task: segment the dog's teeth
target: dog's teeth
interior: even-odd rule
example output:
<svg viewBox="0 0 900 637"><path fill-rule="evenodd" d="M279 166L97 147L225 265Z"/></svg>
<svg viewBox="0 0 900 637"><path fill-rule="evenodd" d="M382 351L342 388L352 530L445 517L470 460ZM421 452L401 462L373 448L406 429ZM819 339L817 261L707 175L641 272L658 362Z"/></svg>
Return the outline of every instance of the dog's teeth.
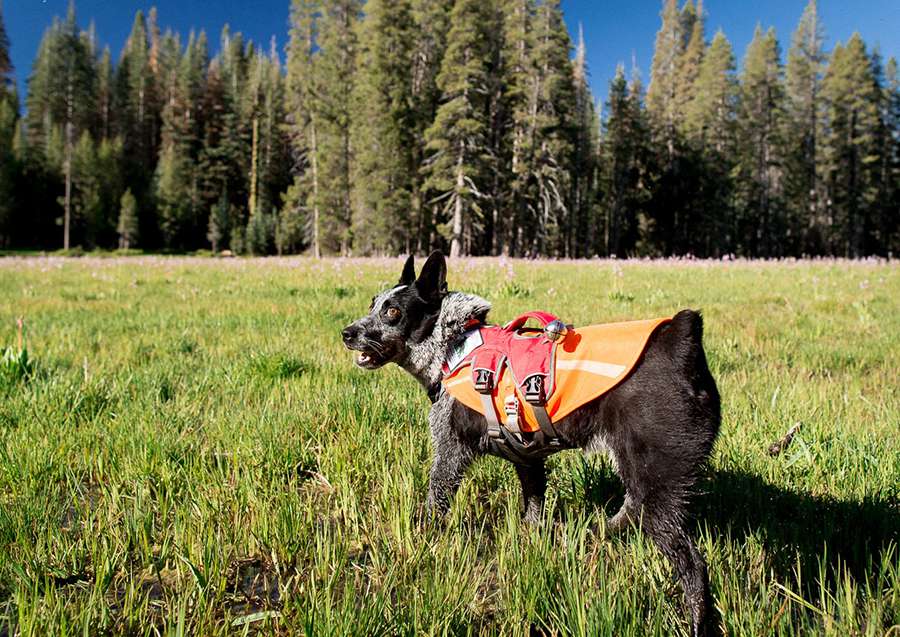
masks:
<svg viewBox="0 0 900 637"><path fill-rule="evenodd" d="M358 361L361 363L366 363L370 360L370 356L369 355L364 353L360 353L358 357Z"/></svg>

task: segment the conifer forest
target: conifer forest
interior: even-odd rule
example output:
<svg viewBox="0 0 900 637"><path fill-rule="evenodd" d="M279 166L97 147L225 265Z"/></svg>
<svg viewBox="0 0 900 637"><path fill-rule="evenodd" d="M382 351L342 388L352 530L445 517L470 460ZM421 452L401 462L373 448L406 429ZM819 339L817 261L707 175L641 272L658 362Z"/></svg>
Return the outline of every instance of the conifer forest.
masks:
<svg viewBox="0 0 900 637"><path fill-rule="evenodd" d="M792 35L759 27L740 61L725 33L708 33L702 0L663 0L651 69L620 68L602 96L591 93L583 39L568 33L558 0L292 0L287 46L248 41L228 26L219 35L165 31L155 10L137 13L123 51L111 51L74 5L48 27L30 69L12 69L8 34L0 17L0 248L7 250L114 249L181 252L229 250L236 254L393 255L442 249L451 254L565 258L691 255L698 257L887 256L900 254L900 75L896 59L885 59L857 33L827 50L815 0L810 1ZM27 77L27 92L19 96L13 76Z"/></svg>

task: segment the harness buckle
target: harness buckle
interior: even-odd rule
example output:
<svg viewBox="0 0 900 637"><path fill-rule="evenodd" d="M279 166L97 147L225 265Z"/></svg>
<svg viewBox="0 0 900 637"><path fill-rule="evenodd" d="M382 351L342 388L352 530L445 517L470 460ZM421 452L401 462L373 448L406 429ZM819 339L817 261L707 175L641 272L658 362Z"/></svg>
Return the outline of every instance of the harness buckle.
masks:
<svg viewBox="0 0 900 637"><path fill-rule="evenodd" d="M520 411L519 402L517 396L514 394L510 394L505 398L504 405L504 409L506 416L506 424L507 428L515 432L519 432Z"/></svg>
<svg viewBox="0 0 900 637"><path fill-rule="evenodd" d="M525 399L532 404L542 405L545 401L544 380L544 376L540 374L535 374L525 379L523 384Z"/></svg>
<svg viewBox="0 0 900 637"><path fill-rule="evenodd" d="M485 368L478 368L474 370L474 378L473 385L476 391L480 393L489 393L493 390L494 383L493 379L494 375L493 371Z"/></svg>

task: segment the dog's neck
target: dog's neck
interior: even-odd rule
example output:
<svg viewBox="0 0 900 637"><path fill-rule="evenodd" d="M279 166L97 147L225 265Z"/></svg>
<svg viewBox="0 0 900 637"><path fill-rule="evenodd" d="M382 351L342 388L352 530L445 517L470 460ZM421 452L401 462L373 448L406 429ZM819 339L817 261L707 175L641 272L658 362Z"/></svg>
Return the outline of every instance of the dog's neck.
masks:
<svg viewBox="0 0 900 637"><path fill-rule="evenodd" d="M442 376L442 366L450 346L464 333L470 328L473 320L483 322L492 306L489 302L477 296L458 292L450 292L442 301L440 311L431 334L418 343L411 345L405 358L398 363L412 375L430 392L437 386Z"/></svg>

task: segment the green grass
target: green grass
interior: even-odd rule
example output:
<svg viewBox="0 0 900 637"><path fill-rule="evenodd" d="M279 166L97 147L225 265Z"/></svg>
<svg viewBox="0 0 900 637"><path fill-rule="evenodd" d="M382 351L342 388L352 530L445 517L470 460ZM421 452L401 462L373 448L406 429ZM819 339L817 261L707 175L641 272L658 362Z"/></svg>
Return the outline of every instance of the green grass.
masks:
<svg viewBox="0 0 900 637"><path fill-rule="evenodd" d="M0 635L99 634L463 634L667 635L687 632L679 589L659 552L637 534L604 540L603 517L619 505L623 493L606 459L568 452L555 456L545 525L531 530L519 522L518 485L510 465L495 458L478 462L469 473L444 530L419 525L430 459L426 395L397 367L369 373L356 369L340 343L338 329L364 312L373 294L398 276L402 261L223 260L166 258L100 259L0 259L0 346L18 356L15 318L24 315L28 370L0 375ZM577 324L660 316L688 306L704 310L708 356L723 397L723 427L696 510L701 548L708 558L713 592L729 635L897 635L900 630L900 442L900 267L881 263L546 263L469 260L451 264L450 284L491 298L497 322L529 309L548 309ZM797 422L803 423L791 446L775 458L766 449Z"/></svg>

